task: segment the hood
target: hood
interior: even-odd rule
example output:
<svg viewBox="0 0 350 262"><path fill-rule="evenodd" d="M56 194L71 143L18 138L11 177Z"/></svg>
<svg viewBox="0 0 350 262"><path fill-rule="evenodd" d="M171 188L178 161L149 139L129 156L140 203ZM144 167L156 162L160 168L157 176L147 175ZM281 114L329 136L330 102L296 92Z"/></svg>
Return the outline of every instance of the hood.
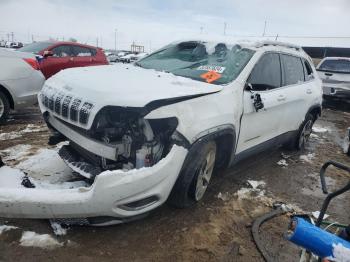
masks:
<svg viewBox="0 0 350 262"><path fill-rule="evenodd" d="M98 66L90 67L76 68L64 70L47 80L45 85L57 89L64 89L61 91L71 93L74 95L104 106L143 107L152 101L180 97L213 93L222 90L222 86L211 84L173 75L169 73L159 72L149 69L145 69L131 65L125 65L120 64L116 65Z"/></svg>
<svg viewBox="0 0 350 262"><path fill-rule="evenodd" d="M175 103L186 99L217 92L223 89L223 86L210 84L178 76L171 74L129 65L118 64L114 65L74 68L61 71L46 81L40 95L39 104L43 112L49 110L56 116L63 119L68 122L86 129L91 127L94 117L103 107L110 106L129 107L142 108L148 105L150 111L154 109L155 104L162 105L168 102ZM62 117L63 108L61 113L56 113L54 109L56 103L62 104L62 109L65 102L57 99L61 95L63 100L68 97L72 98L72 103L68 102L68 105L74 106L79 112L86 111L84 106L88 106L89 116L85 124L80 121L72 121L71 117ZM80 101L78 105L74 105L73 100ZM161 103L150 103L156 101Z"/></svg>
<svg viewBox="0 0 350 262"><path fill-rule="evenodd" d="M17 58L34 58L34 60L36 56L35 55L31 53L18 51L10 49L0 48L0 57Z"/></svg>

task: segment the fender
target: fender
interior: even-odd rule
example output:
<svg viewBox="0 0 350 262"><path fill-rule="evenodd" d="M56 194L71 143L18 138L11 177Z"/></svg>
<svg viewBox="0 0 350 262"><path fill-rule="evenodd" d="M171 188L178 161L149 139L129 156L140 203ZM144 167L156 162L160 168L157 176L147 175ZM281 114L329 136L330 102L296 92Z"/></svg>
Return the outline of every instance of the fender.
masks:
<svg viewBox="0 0 350 262"><path fill-rule="evenodd" d="M235 150L236 144L236 130L234 126L230 124L222 125L202 132L196 136L196 140L187 148L189 151L183 165L183 168L189 160L190 162L194 154L195 154L200 150L201 146L209 141L215 140L218 146L217 165L221 167L227 167L233 158L232 153L233 155Z"/></svg>
<svg viewBox="0 0 350 262"><path fill-rule="evenodd" d="M317 116L315 120L317 119L317 117L321 116L322 109L322 105L320 104L315 104L311 106L307 112L306 115L310 113L310 114L314 115L314 113L318 114L315 116Z"/></svg>

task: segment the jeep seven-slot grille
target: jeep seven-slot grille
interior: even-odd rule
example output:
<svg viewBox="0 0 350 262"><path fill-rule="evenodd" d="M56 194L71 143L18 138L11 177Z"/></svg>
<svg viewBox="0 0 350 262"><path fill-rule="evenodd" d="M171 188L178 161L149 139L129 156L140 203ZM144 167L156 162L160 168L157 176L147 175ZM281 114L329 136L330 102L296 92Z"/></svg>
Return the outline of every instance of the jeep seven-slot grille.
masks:
<svg viewBox="0 0 350 262"><path fill-rule="evenodd" d="M55 94L42 94L41 97L42 104L48 109L53 112L66 118L76 122L78 121L82 124L87 124L89 120L90 113L94 105L91 103L82 101L80 98L75 98L70 95L66 95L60 92Z"/></svg>

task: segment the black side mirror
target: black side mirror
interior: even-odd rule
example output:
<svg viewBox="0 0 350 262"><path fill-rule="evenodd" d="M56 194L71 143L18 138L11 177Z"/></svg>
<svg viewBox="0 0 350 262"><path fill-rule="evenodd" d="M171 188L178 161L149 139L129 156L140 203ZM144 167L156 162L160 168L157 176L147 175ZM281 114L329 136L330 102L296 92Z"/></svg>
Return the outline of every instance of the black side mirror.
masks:
<svg viewBox="0 0 350 262"><path fill-rule="evenodd" d="M252 92L253 91L253 87L252 84L247 82L245 86L245 90L248 91Z"/></svg>

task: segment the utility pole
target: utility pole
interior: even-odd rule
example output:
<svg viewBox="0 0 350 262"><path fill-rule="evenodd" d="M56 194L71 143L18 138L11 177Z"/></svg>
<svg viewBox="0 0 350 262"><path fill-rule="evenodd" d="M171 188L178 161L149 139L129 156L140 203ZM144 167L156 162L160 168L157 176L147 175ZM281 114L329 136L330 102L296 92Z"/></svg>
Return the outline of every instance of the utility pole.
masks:
<svg viewBox="0 0 350 262"><path fill-rule="evenodd" d="M262 36L264 37L266 33L266 31L267 21L265 20L264 26L263 35Z"/></svg>
<svg viewBox="0 0 350 262"><path fill-rule="evenodd" d="M115 39L114 48L116 52L117 50L117 29L115 29L115 37L114 41Z"/></svg>
<svg viewBox="0 0 350 262"><path fill-rule="evenodd" d="M224 22L224 35L226 35L226 30L227 24L228 23Z"/></svg>
<svg viewBox="0 0 350 262"><path fill-rule="evenodd" d="M11 42L14 42L14 32L11 32Z"/></svg>
<svg viewBox="0 0 350 262"><path fill-rule="evenodd" d="M201 26L200 29L200 34L203 34L203 26Z"/></svg>
<svg viewBox="0 0 350 262"><path fill-rule="evenodd" d="M97 44L99 44L99 40L97 36L96 39L96 47L100 46Z"/></svg>

